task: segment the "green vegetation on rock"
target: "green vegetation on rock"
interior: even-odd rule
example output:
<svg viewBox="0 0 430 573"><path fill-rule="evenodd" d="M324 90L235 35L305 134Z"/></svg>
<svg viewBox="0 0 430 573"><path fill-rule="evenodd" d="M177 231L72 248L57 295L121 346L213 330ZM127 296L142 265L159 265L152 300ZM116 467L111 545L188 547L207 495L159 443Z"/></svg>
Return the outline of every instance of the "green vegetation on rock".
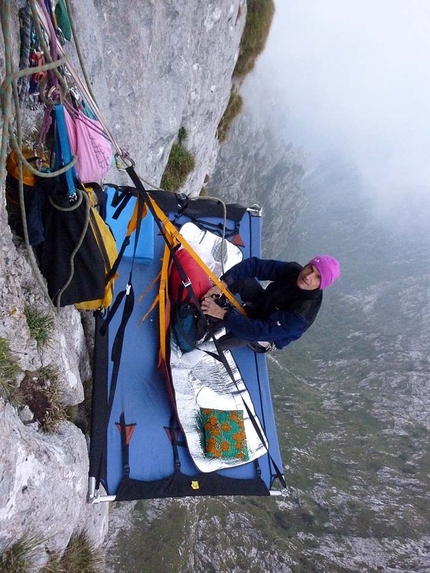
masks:
<svg viewBox="0 0 430 573"><path fill-rule="evenodd" d="M39 573L102 573L103 558L100 552L84 531L80 533L72 536L66 549L62 555L52 555L48 563Z"/></svg>
<svg viewBox="0 0 430 573"><path fill-rule="evenodd" d="M3 338L0 338L0 397L6 399L10 399L14 392L16 387L15 384L15 380L20 370L18 365L11 355L9 349L9 345L7 340Z"/></svg>
<svg viewBox="0 0 430 573"><path fill-rule="evenodd" d="M222 142L226 140L229 131L233 121L239 114L241 112L243 105L243 99L239 94L232 92L226 109L224 114L218 126L217 132L219 141Z"/></svg>
<svg viewBox="0 0 430 573"><path fill-rule="evenodd" d="M175 192L179 190L185 182L189 174L194 170L195 164L194 157L187 151L183 145L183 142L187 136L185 128L181 127L178 133L178 142L173 144L170 153L169 157L161 182L161 188L170 191Z"/></svg>
<svg viewBox="0 0 430 573"><path fill-rule="evenodd" d="M102 573L103 558L100 552L84 531L72 536L67 547L62 555L55 553L51 554L47 563L43 568L39 570L39 573ZM42 539L34 536L26 535L20 539L10 544L0 555L0 573L33 573L35 570L36 550L44 551L45 549L41 546L46 542Z"/></svg>
<svg viewBox="0 0 430 573"><path fill-rule="evenodd" d="M273 0L247 0L247 16L244 31L241 40L239 50L239 55L233 74L235 78L242 78L252 70L258 57L264 49L270 29L275 9Z"/></svg>
<svg viewBox="0 0 430 573"><path fill-rule="evenodd" d="M61 400L59 372L57 368L53 366L47 366L33 372L27 372L25 377L20 386L19 390L20 402L28 405L34 415L34 419L39 422L40 426L45 433L54 433L57 429L59 422L66 420L68 418L66 409Z"/></svg>
<svg viewBox="0 0 430 573"><path fill-rule="evenodd" d="M46 311L42 311L34 307L28 306L24 308L24 312L31 335L36 341L39 350L49 345L54 323L54 319L51 313Z"/></svg>
<svg viewBox="0 0 430 573"><path fill-rule="evenodd" d="M29 573L34 570L33 563L34 550L40 545L41 541L34 537L27 535L18 540L6 547L6 548L0 556L0 573Z"/></svg>

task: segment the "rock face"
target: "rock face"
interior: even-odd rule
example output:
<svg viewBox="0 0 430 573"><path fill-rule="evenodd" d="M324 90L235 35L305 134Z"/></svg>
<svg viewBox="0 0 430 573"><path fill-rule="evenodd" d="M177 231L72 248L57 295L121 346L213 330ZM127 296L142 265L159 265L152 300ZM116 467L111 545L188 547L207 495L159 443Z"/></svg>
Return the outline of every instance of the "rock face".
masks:
<svg viewBox="0 0 430 573"><path fill-rule="evenodd" d="M198 195L207 174L212 174L219 146L216 131L228 101L232 84L231 78L246 17L246 0L236 0L208 3L197 0L132 3L120 7L113 0L75 1L71 2L73 19L86 68L100 109L120 147L129 152L140 175L155 185L159 183L173 145L182 126L187 131L186 147L195 158L196 167L182 190L189 195ZM73 533L86 529L96 542L100 543L106 531L107 506L93 507L86 504L88 465L87 444L80 430L70 422L62 422L55 436L43 434L36 423L24 424L14 407L0 397L0 421L2 440L0 453L0 551L29 532L47 540L39 548L36 562L39 566L48 560L48 552L63 551ZM24 377L48 366L54 367L58 373L61 400L64 405L73 406L83 401L83 383L91 377L88 353L80 315L74 308L64 308L57 315L47 300L25 248L15 246L7 222L2 179L0 213L0 337L8 340L11 355L18 365L17 388ZM48 346L41 350L31 336L24 312L26 306L51 315L53 323ZM8 38L15 68L19 58L19 30L18 11L22 2L13 3ZM26 140L40 127L41 108L34 111L22 108ZM123 184L130 184L125 174L112 168L105 180ZM76 63L77 58L72 45L66 45L66 51ZM31 422L32 412L22 412L22 418ZM2 53L0 69L5 76L5 64Z"/></svg>
<svg viewBox="0 0 430 573"><path fill-rule="evenodd" d="M118 14L118 4L111 0L96 0L92 3L74 2L73 11L78 39L82 47L86 67L100 106L120 146L129 152L136 163L138 173L154 184L159 184L173 144L181 127L185 128L188 136L184 144L195 158L196 167L181 191L193 196L199 193L206 175L212 173L219 147L215 132L229 100L233 72L246 15L246 0L237 0L209 3L196 0L131 3ZM128 177L112 170L107 179L129 184Z"/></svg>
<svg viewBox="0 0 430 573"><path fill-rule="evenodd" d="M32 427L20 423L13 408L8 404L2 403L0 407L0 429L2 437L1 456L2 477L0 483L0 520L2 532L2 544L18 539L26 532L46 541L46 546L42 545L38 559L42 564L46 559L45 550L62 552L67 545L72 534L82 525L87 523L85 500L87 487L88 461L86 442L83 434L74 424L63 422L55 435L49 435L38 432ZM92 533L96 542L100 542L104 532L101 522Z"/></svg>
<svg viewBox="0 0 430 573"><path fill-rule="evenodd" d="M287 120L284 109L278 105L270 95L270 91L267 85L256 80L255 75L250 75L240 91L243 96L243 111L233 124L226 142L221 147L214 175L209 181L208 190L210 195L218 196L229 202L237 202L246 205L258 204L263 211L264 256L269 257L278 257L306 202L301 183L304 173L302 166L304 157L302 151L293 147L292 143L288 141L285 127ZM282 236L283 240L281 245L278 239Z"/></svg>

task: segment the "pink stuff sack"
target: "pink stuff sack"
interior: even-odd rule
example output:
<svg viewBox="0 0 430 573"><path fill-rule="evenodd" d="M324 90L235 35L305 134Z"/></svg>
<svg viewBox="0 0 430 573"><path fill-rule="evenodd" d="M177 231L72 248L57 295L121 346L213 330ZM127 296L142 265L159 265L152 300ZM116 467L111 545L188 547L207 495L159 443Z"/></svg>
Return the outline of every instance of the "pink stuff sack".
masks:
<svg viewBox="0 0 430 573"><path fill-rule="evenodd" d="M65 108L65 118L72 154L77 156L77 161L75 165L75 169L79 180L83 183L95 182L101 180L109 170L112 164L113 154L110 143L104 136L100 123L86 116L80 111L76 112L76 117L72 117Z"/></svg>

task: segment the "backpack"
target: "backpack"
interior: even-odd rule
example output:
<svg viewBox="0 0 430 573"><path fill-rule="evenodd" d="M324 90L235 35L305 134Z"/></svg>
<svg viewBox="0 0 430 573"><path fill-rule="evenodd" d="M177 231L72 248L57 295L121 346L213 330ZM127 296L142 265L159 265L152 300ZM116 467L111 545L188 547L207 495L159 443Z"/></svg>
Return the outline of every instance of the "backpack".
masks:
<svg viewBox="0 0 430 573"><path fill-rule="evenodd" d="M91 230L97 244L100 253L103 259L104 267L104 277L106 278L117 258L118 254L116 242L111 230L104 220L95 206L91 204L90 209L90 220ZM101 308L107 308L111 305L113 297L113 286L115 281L118 276L117 272L106 282L105 280L103 295L101 298L92 299L76 304L76 307L81 310L97 310Z"/></svg>
<svg viewBox="0 0 430 573"><path fill-rule="evenodd" d="M40 268L47 281L49 295L57 306L75 305L81 310L95 310L110 306L113 294L113 284L118 275L116 273L106 285L106 277L117 257L117 249L115 240L109 228L96 209L97 195L93 188L82 188L76 187L82 199L78 207L72 210L67 210L67 201L64 188L59 185L52 193L45 212L45 240L39 248Z"/></svg>

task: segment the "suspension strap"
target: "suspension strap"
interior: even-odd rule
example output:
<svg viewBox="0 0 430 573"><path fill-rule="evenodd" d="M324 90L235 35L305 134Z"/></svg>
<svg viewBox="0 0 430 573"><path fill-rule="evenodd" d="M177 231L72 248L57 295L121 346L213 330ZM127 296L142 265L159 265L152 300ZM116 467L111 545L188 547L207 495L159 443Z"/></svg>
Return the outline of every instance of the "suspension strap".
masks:
<svg viewBox="0 0 430 573"><path fill-rule="evenodd" d="M101 331L102 336L104 334L112 318L124 300L124 304L122 318L113 343L111 357L113 364L109 393L108 406L108 416L110 416L113 404L118 379L124 340L125 330L133 310L135 297L132 282L132 278L136 252L139 238L142 218L144 210L144 204L142 198L138 196L136 206L136 223L134 247L129 279L125 289L119 293L109 312Z"/></svg>

